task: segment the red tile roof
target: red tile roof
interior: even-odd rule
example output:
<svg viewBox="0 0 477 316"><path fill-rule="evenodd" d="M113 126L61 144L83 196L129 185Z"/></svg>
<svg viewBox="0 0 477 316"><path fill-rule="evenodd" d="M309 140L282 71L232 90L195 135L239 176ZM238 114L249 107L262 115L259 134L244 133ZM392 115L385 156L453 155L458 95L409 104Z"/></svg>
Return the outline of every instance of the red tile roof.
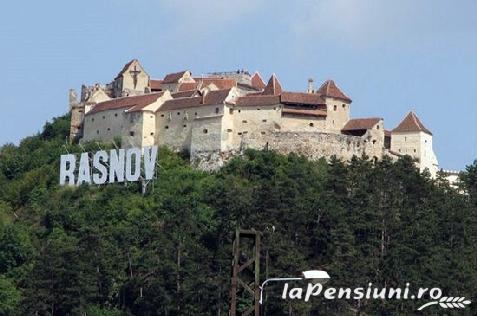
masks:
<svg viewBox="0 0 477 316"><path fill-rule="evenodd" d="M179 109L193 107L198 107L204 105L218 105L223 104L228 95L229 95L230 89L220 90L210 91L204 96L179 97L165 101L159 110L162 111L174 110Z"/></svg>
<svg viewBox="0 0 477 316"><path fill-rule="evenodd" d="M392 130L392 133L399 132L417 132L421 131L426 133L430 135L432 135L432 134L422 123L419 119L414 112L411 111L396 128Z"/></svg>
<svg viewBox="0 0 477 316"><path fill-rule="evenodd" d="M295 92L282 92L281 97L280 95L281 101L281 103L288 104L294 104L315 105L326 105L325 101L320 95L316 94L307 93Z"/></svg>
<svg viewBox="0 0 477 316"><path fill-rule="evenodd" d="M235 79L229 78L194 78L194 80L200 84L201 83L202 83L201 87L204 87L209 85L210 84L214 84L219 90L228 89L229 89L238 85Z"/></svg>
<svg viewBox="0 0 477 316"><path fill-rule="evenodd" d="M159 108L159 111L163 111L180 109L184 108L193 107L197 107L202 105L202 99L201 95L196 97L192 97L180 98L172 99L165 101L163 105Z"/></svg>
<svg viewBox="0 0 477 316"><path fill-rule="evenodd" d="M162 90L162 86L163 80L151 79L150 81L150 85L151 91L157 91Z"/></svg>
<svg viewBox="0 0 477 316"><path fill-rule="evenodd" d="M179 79L181 79L184 75L186 72L187 71L182 71L180 72L168 74L164 77L163 82L164 83L168 84L171 83L178 83Z"/></svg>
<svg viewBox="0 0 477 316"><path fill-rule="evenodd" d="M288 108L284 108L282 111L282 115L285 114L304 116L324 117L328 116L327 115L327 111L326 110L314 109L298 109Z"/></svg>
<svg viewBox="0 0 477 316"><path fill-rule="evenodd" d="M219 90L211 91L207 92L203 98L203 104L206 105L212 105L223 104L228 96L229 95L230 89L222 89L224 90Z"/></svg>
<svg viewBox="0 0 477 316"><path fill-rule="evenodd" d="M198 83L196 82L187 82L185 83L181 83L179 87L178 91L185 91L196 90L198 86Z"/></svg>
<svg viewBox="0 0 477 316"><path fill-rule="evenodd" d="M133 96L117 98L96 104L86 115L108 110L121 109L121 108L128 109L140 110L146 106L151 104L157 101L163 94L163 92L157 92L159 93L154 93L137 96Z"/></svg>
<svg viewBox="0 0 477 316"><path fill-rule="evenodd" d="M178 98L191 97L195 95L196 93L200 93L199 92L198 90L187 90L189 91L184 91L173 93L170 95L174 98Z"/></svg>
<svg viewBox="0 0 477 316"><path fill-rule="evenodd" d="M343 100L350 103L353 101L341 91L338 87L333 80L326 80L317 91L321 96L334 98Z"/></svg>
<svg viewBox="0 0 477 316"><path fill-rule="evenodd" d="M243 83L239 82L237 82L237 87L241 87L243 89L248 90L261 91L258 93L262 94L261 89L259 89L255 87L250 84Z"/></svg>
<svg viewBox="0 0 477 316"><path fill-rule="evenodd" d="M251 86L259 90L260 90L264 89L266 85L265 84L259 72L255 72L251 79Z"/></svg>
<svg viewBox="0 0 477 316"><path fill-rule="evenodd" d="M278 80L275 75L274 73L270 78L268 82L266 87L264 88L263 95L280 95L282 92L282 88Z"/></svg>
<svg viewBox="0 0 477 316"><path fill-rule="evenodd" d="M236 104L238 106L252 106L271 105L275 105L280 103L280 98L279 96L271 95L263 95L257 96L259 95L249 96L241 97L237 99Z"/></svg>
<svg viewBox="0 0 477 316"><path fill-rule="evenodd" d="M376 118L369 118L353 119L349 120L343 128L342 131L363 130L372 129L375 125L379 123L382 118L378 118L374 117Z"/></svg>

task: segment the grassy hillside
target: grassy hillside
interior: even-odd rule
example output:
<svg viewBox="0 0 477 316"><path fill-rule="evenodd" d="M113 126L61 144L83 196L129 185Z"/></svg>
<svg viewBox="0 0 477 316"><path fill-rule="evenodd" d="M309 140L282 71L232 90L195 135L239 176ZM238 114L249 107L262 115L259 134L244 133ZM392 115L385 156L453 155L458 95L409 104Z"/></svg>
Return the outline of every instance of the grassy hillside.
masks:
<svg viewBox="0 0 477 316"><path fill-rule="evenodd" d="M59 156L68 152L97 151L97 144L85 144L84 148L66 143L70 118L64 115L47 124L39 135L26 138L17 146L7 144L0 148L0 315L227 315L230 284L232 241L236 227L253 228L263 232L264 251L269 255L269 276L295 276L300 271L315 268L327 269L334 286L367 286L369 281L378 286L406 286L439 287L447 294L477 300L477 163L471 164L463 175L465 195L456 193L441 179L434 181L419 173L407 157L395 163L386 160L374 163L358 158L346 164L337 160L312 162L297 155L282 156L270 151L248 151L244 157L237 157L216 173L207 173L191 168L186 160L164 148L159 149L159 175L143 197L138 183L71 188L58 186ZM280 300L280 288L271 287L266 307L267 315L283 315L291 310L297 315L353 315L358 311L372 315L410 315L421 303L410 301L326 301L316 298L307 303ZM476 303L465 309L467 315L477 314ZM436 307L427 309L427 314L441 315L442 310Z"/></svg>

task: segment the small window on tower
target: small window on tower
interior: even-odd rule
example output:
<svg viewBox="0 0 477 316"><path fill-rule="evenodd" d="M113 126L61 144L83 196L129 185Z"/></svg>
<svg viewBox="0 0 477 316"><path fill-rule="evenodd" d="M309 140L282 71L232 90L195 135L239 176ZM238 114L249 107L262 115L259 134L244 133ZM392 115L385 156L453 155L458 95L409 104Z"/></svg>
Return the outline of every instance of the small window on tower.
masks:
<svg viewBox="0 0 477 316"><path fill-rule="evenodd" d="M215 113L218 114L219 113L219 109L218 106L215 110Z"/></svg>
<svg viewBox="0 0 477 316"><path fill-rule="evenodd" d="M117 115L119 114L115 113L115 117L119 116Z"/></svg>
<svg viewBox="0 0 477 316"><path fill-rule="evenodd" d="M154 134L154 132L151 132L150 135L153 136Z"/></svg>
<svg viewBox="0 0 477 316"><path fill-rule="evenodd" d="M229 114L232 115L233 115L234 110L233 109L229 109Z"/></svg>
<svg viewBox="0 0 477 316"><path fill-rule="evenodd" d="M164 114L161 114L161 117L164 117Z"/></svg>
<svg viewBox="0 0 477 316"><path fill-rule="evenodd" d="M247 120L243 120L242 123L247 123Z"/></svg>
<svg viewBox="0 0 477 316"><path fill-rule="evenodd" d="M99 134L99 130L97 130L97 134Z"/></svg>
<svg viewBox="0 0 477 316"><path fill-rule="evenodd" d="M203 133L206 134L208 133L208 130L207 129L203 129Z"/></svg>
<svg viewBox="0 0 477 316"><path fill-rule="evenodd" d="M414 149L414 153L418 152L416 151L418 150Z"/></svg>
<svg viewBox="0 0 477 316"><path fill-rule="evenodd" d="M91 122L94 122L94 118L91 118Z"/></svg>
<svg viewBox="0 0 477 316"><path fill-rule="evenodd" d="M314 127L314 123L310 122L312 123L309 123L310 128L311 127Z"/></svg>
<svg viewBox="0 0 477 316"><path fill-rule="evenodd" d="M169 129L169 125L168 127L166 124L165 129Z"/></svg>
<svg viewBox="0 0 477 316"><path fill-rule="evenodd" d="M342 104L342 108L345 109L346 108L346 104Z"/></svg>
<svg viewBox="0 0 477 316"><path fill-rule="evenodd" d="M134 131L130 131L129 134L130 136L134 136L135 132L134 134Z"/></svg>
<svg viewBox="0 0 477 316"><path fill-rule="evenodd" d="M334 105L334 111L338 110L337 109L337 105Z"/></svg>

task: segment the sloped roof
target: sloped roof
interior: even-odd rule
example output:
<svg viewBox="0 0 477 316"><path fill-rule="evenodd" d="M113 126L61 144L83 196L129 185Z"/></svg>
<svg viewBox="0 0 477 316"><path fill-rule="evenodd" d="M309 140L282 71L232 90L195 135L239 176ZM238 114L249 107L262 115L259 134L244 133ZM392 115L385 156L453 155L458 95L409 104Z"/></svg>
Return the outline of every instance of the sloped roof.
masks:
<svg viewBox="0 0 477 316"><path fill-rule="evenodd" d="M392 130L392 133L401 132L417 132L421 131L426 133L430 135L432 135L432 133L424 126L415 113L411 111L407 115L396 128Z"/></svg>
<svg viewBox="0 0 477 316"><path fill-rule="evenodd" d="M222 90L209 91L205 96L196 96L176 97L173 95L177 95L177 93L172 95L174 98L166 101L164 103L159 109L159 111L164 111L180 109L193 107L197 107L205 105L216 105L223 104L228 95L229 95L230 89L226 89ZM179 92L182 93L186 92Z"/></svg>
<svg viewBox="0 0 477 316"><path fill-rule="evenodd" d="M327 116L327 112L326 110L316 109L298 109L288 108L284 108L282 111L282 115L284 114L288 114L302 116L326 117Z"/></svg>
<svg viewBox="0 0 477 316"><path fill-rule="evenodd" d="M196 93L200 93L199 92L198 90L190 90L186 91L182 91L174 93L171 93L172 98L178 98L191 97L195 95Z"/></svg>
<svg viewBox="0 0 477 316"><path fill-rule="evenodd" d="M154 79L150 79L150 87L152 91L162 90L162 86L163 80Z"/></svg>
<svg viewBox="0 0 477 316"><path fill-rule="evenodd" d="M183 71L182 71L174 73L168 74L164 77L163 82L164 83L168 84L171 83L178 83L179 79L181 79L187 71L187 70Z"/></svg>
<svg viewBox="0 0 477 316"><path fill-rule="evenodd" d="M202 87L207 86L210 84L214 84L219 90L228 89L229 89L238 85L235 79L231 78L215 78L211 77L209 78L205 77L207 78L194 78L194 80L200 84L201 83L202 83Z"/></svg>
<svg viewBox="0 0 477 316"><path fill-rule="evenodd" d="M350 103L353 101L341 91L338 87L333 80L326 80L317 91L321 96L334 98L343 100Z"/></svg>
<svg viewBox="0 0 477 316"><path fill-rule="evenodd" d="M259 90L260 90L264 89L266 85L265 84L259 72L255 72L255 73L251 78L251 86Z"/></svg>
<svg viewBox="0 0 477 316"><path fill-rule="evenodd" d="M360 130L364 130L371 129L383 119L381 118L374 117L372 118L364 118L352 119L348 121L345 125L342 130L345 131Z"/></svg>
<svg viewBox="0 0 477 316"><path fill-rule="evenodd" d="M275 105L280 103L280 98L279 96L271 95L252 95L254 96L249 96L239 97L236 102L237 107L238 106L252 106L271 105Z"/></svg>
<svg viewBox="0 0 477 316"><path fill-rule="evenodd" d="M275 75L274 73L270 78L262 94L265 95L279 95L282 93L282 89L281 85Z"/></svg>
<svg viewBox="0 0 477 316"><path fill-rule="evenodd" d="M203 104L206 105L210 105L223 104L228 96L229 95L230 89L221 89L223 90L219 90L211 91L207 92L203 98Z"/></svg>
<svg viewBox="0 0 477 316"><path fill-rule="evenodd" d="M201 95L196 97L192 97L178 98L168 100L164 102L162 106L157 110L161 111L173 110L191 107L197 107L202 105L202 99Z"/></svg>
<svg viewBox="0 0 477 316"><path fill-rule="evenodd" d="M148 105L149 105L157 101L157 99L164 95L163 91L162 92L154 93L137 96L132 96L117 98L96 104L86 115L108 110L121 109L121 108L128 109L134 108L136 111L141 109Z"/></svg>
<svg viewBox="0 0 477 316"><path fill-rule="evenodd" d="M132 60L125 64L121 71L118 74L115 78L116 79L122 76L129 68L134 62L138 62L138 60L136 59L132 59Z"/></svg>
<svg viewBox="0 0 477 316"><path fill-rule="evenodd" d="M315 105L326 105L325 101L320 95L316 94L296 92L282 92L280 97L281 101L281 103L288 104L294 104Z"/></svg>
<svg viewBox="0 0 477 316"><path fill-rule="evenodd" d="M186 83L181 83L179 87L178 91L185 91L196 90L198 86L198 83L196 82L184 82Z"/></svg>

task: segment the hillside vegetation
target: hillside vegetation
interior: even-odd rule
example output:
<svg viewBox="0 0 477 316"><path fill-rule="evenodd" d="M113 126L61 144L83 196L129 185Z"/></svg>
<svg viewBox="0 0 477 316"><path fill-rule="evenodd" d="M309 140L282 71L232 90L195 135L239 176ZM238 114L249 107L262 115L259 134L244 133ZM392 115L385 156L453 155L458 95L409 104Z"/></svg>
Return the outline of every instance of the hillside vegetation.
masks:
<svg viewBox="0 0 477 316"><path fill-rule="evenodd" d="M337 160L312 162L297 155L282 156L270 151L247 151L244 156L235 158L219 171L210 174L192 168L186 159L164 148L159 149L158 177L142 196L140 183L118 184L72 188L58 186L60 154L99 150L96 144L70 145L66 143L70 120L66 115L46 124L40 134L26 138L17 146L7 144L0 148L0 315L228 315L233 240L236 227L255 229L263 233L263 247L269 258L268 275L272 277L295 276L302 270L325 269L331 276L330 286L365 287L370 282L377 286L405 286L406 281L415 287L440 287L445 295L464 296L473 301L477 301L477 163L470 164L462 176L464 194L459 194L440 178L434 181L418 172L410 159L404 158L395 163L385 160L375 163L359 157L346 164ZM340 315L411 315L423 302L396 300L381 301L325 300L313 297L309 302L280 300L281 287L269 287L266 315ZM477 304L473 303L458 315L477 315ZM427 309L427 314L441 315L442 310L435 306ZM265 268L260 278L265 279Z"/></svg>

